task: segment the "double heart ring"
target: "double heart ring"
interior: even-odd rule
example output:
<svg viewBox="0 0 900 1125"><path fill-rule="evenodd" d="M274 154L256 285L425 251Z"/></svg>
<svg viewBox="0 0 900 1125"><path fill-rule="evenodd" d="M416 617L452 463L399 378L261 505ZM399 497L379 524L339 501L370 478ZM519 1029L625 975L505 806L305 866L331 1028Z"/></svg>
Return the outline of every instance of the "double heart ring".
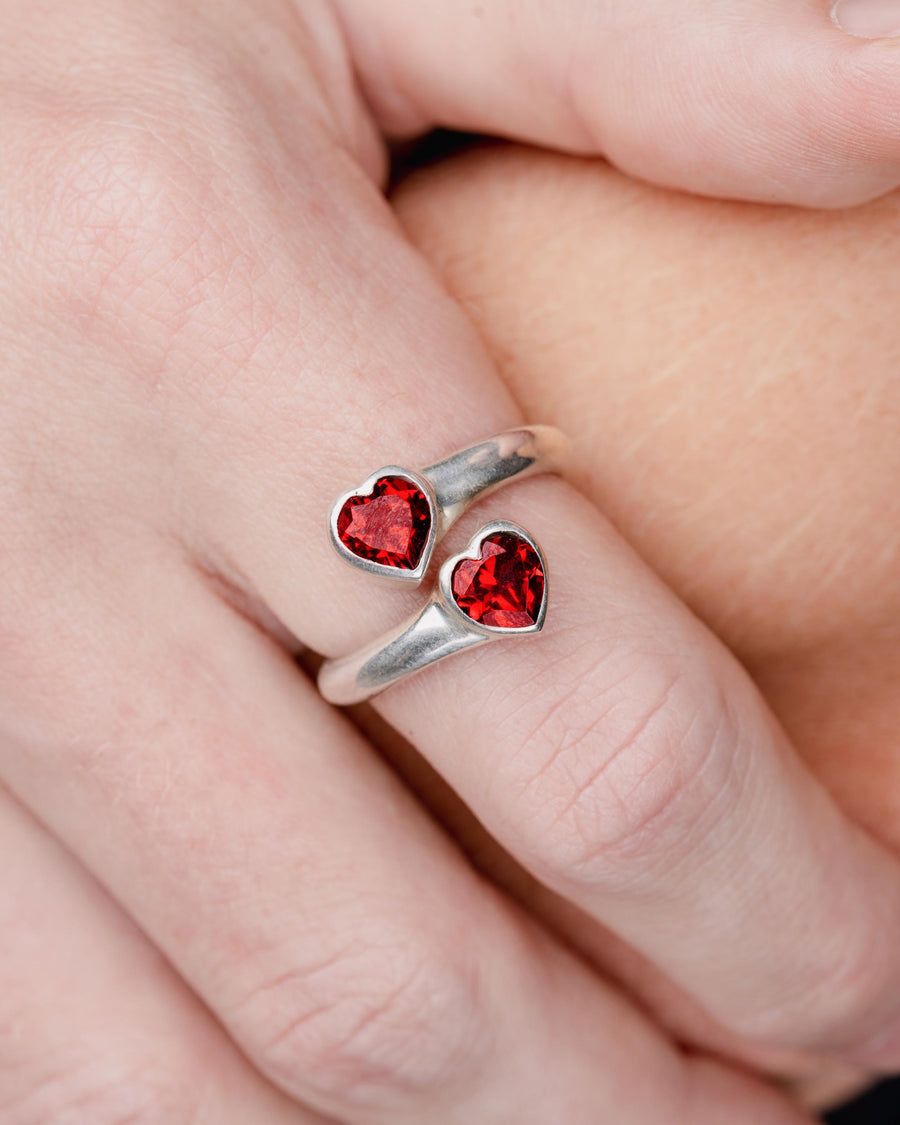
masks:
<svg viewBox="0 0 900 1125"><path fill-rule="evenodd" d="M500 638L537 634L546 619L548 591L546 558L538 541L522 527L501 519L482 526L463 553L447 559L441 567L435 589L423 608L409 620L352 655L323 663L318 680L320 691L329 702L344 705L361 702L394 683L446 657ZM425 575L437 541L475 501L512 480L542 472L561 472L568 444L561 432L546 425L511 430L461 451L418 472L394 465L372 474L359 489L346 492L333 505L330 521L331 540L342 559L368 572L417 585Z"/></svg>

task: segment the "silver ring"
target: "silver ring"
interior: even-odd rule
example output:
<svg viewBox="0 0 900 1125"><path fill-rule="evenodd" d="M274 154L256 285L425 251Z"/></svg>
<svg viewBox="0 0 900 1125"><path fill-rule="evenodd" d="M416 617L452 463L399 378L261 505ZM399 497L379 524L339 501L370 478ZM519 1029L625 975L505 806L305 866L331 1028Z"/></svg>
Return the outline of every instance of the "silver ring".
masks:
<svg viewBox="0 0 900 1125"><path fill-rule="evenodd" d="M332 704L347 705L362 702L400 680L447 657L501 638L520 637L539 633L545 624L548 594L547 563L537 539L521 527L507 521L494 521L482 527L464 552L444 561L435 590L423 609L406 622L350 656L323 662L317 681L322 696Z"/></svg>
<svg viewBox="0 0 900 1125"><path fill-rule="evenodd" d="M554 427L538 425L507 431L417 471L391 464L370 475L359 488L342 493L333 506L330 517L331 542L344 560L370 573L391 577L410 584L419 584L428 568L435 544L473 502L512 480L543 472L561 472L568 445L566 437Z"/></svg>

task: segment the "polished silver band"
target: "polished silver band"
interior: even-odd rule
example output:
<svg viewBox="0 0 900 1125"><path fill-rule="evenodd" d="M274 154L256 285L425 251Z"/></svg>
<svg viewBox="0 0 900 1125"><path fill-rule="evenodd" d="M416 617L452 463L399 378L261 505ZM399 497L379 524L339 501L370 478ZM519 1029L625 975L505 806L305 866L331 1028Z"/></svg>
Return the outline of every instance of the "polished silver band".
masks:
<svg viewBox="0 0 900 1125"><path fill-rule="evenodd" d="M540 473L561 472L569 444L568 440L555 426L535 425L507 431L478 444L458 452L422 470L420 475L429 483L434 493L439 519L439 537L475 502L512 480Z"/></svg>
<svg viewBox="0 0 900 1125"><path fill-rule="evenodd" d="M422 610L398 627L354 653L343 658L325 661L319 670L318 685L323 698L334 704L347 705L363 702L395 683L445 658L495 640L536 634L543 628L547 613L548 583L546 559L538 541L520 526L504 521L493 521L482 528L469 544L465 552L447 559L440 570L436 589ZM481 558L483 544L493 536L512 535L532 548L540 562L542 577L540 602L534 608L533 624L513 628L493 626L474 620L461 609L454 594L453 579L457 564Z"/></svg>
<svg viewBox="0 0 900 1125"><path fill-rule="evenodd" d="M360 488L347 491L338 498L331 511L330 528L332 542L339 555L352 565L372 573L415 584L421 581L428 568L435 544L458 518L477 500L511 481L540 473L562 471L569 446L568 440L555 426L533 425L507 431L456 453L421 470L412 470L396 465L387 466L370 475ZM428 532L418 564L407 569L392 569L354 553L342 541L338 524L342 510L347 502L370 495L380 480L390 477L401 477L414 483L426 497L429 508Z"/></svg>

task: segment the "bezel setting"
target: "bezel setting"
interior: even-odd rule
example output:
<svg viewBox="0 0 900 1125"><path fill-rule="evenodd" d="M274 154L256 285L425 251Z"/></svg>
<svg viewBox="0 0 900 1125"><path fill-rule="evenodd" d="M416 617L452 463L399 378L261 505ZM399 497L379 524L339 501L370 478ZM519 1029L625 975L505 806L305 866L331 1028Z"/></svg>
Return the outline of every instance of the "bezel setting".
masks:
<svg viewBox="0 0 900 1125"><path fill-rule="evenodd" d="M447 559L440 567L438 586L441 604L463 622L466 628L487 638L526 636L542 631L546 618L549 592L549 577L546 557L540 544L533 535L519 525L509 521L497 520L482 526L463 551ZM459 563L467 560L480 561L482 557L482 546L487 539L502 534L512 535L522 540L534 550L540 561L544 578L543 596L533 625L516 627L487 625L472 618L459 606L453 594L452 583L454 571Z"/></svg>
<svg viewBox="0 0 900 1125"><path fill-rule="evenodd" d="M329 524L331 541L335 549L344 560L357 568L372 574L410 586L419 585L428 570L436 542L438 523L438 506L433 486L422 473L398 465L388 465L369 475L360 487L347 490L338 497L331 509ZM345 504L351 499L371 496L378 482L386 477L400 477L413 483L427 499L429 511L429 528L419 561L415 568L392 567L357 555L344 544L338 530L338 520Z"/></svg>
<svg viewBox="0 0 900 1125"><path fill-rule="evenodd" d="M421 609L392 630L347 656L325 661L319 669L318 682L320 693L331 703L342 706L363 702L401 680L453 655L496 641L538 634L544 626L549 600L549 577L546 557L538 541L520 525L503 520L487 523L473 536L465 550L447 559L442 565L432 594ZM453 573L457 565L465 560L482 561L482 548L485 540L498 535L514 536L534 550L542 568L544 581L543 594L533 625L523 627L487 625L472 618L456 603L452 588Z"/></svg>

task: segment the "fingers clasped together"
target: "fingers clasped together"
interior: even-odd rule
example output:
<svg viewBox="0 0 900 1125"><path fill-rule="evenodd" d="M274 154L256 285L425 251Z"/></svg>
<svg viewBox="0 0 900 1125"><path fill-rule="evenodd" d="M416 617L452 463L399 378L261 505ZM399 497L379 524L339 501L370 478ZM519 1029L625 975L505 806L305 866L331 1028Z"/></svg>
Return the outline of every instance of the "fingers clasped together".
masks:
<svg viewBox="0 0 900 1125"><path fill-rule="evenodd" d="M768 42L773 4L698 5L710 55L675 106L675 143L661 156L664 85L653 79L655 5L564 5L569 17L548 27L550 5L345 3L57 3L45 11L13 1L0 4L2 110L0 512L4 535L0 605L0 836L5 863L0 908L9 938L0 970L0 1107L12 1125L65 1121L349 1122L596 1122L786 1123L806 1120L784 1096L711 1055L751 1061L808 1053L900 1063L900 954L886 937L900 924L900 867L842 814L802 766L742 668L570 485L556 478L522 480L461 518L456 552L484 525L500 537L515 523L552 566L552 610L539 642L482 647L393 688L374 702L530 876L652 964L698 1011L697 1054L685 1055L647 1013L477 873L347 718L328 706L293 661L299 648L344 655L422 605L411 591L379 587L341 562L325 532L331 502L378 464L431 465L486 434L521 430L523 421L472 327L401 233L378 188L385 164L382 136L442 121L610 155L629 169L692 188L833 203L881 191L897 170L886 113L861 140L841 90L863 88L869 106L896 87L887 51L869 55L804 3L788 19L770 73L788 89L789 36L810 32L809 54L845 70L824 107L832 150L807 150L789 179L775 158L807 129L758 81L748 102L728 102L732 140L707 153L725 134L710 59L737 36ZM685 12L671 36L675 86L700 49Z"/></svg>

